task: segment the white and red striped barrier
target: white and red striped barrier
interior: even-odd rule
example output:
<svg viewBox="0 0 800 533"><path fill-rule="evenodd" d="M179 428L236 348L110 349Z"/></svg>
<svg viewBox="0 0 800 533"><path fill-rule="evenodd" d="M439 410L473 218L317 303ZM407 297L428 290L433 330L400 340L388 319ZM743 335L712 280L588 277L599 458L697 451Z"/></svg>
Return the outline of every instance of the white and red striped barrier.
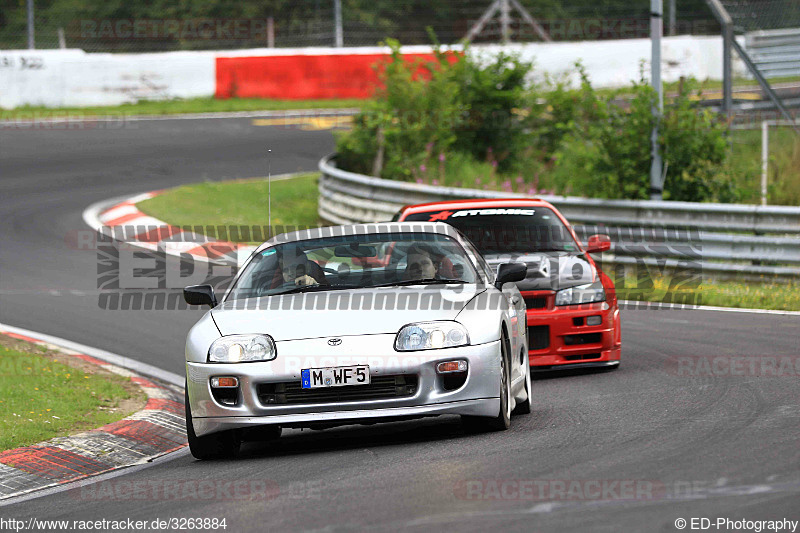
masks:
<svg viewBox="0 0 800 533"><path fill-rule="evenodd" d="M76 107L123 104L146 100L163 100L202 97L247 97L289 99L370 98L380 83L375 66L389 58L390 49L383 47L351 48L261 49L233 51L194 51L140 54L88 54L80 50L24 50L0 51L0 108L11 109L19 106ZM616 40L475 46L472 51L489 59L502 52L511 52L536 63L535 75L565 77L573 83L578 83L575 62L581 61L591 80L598 87L622 86L640 78L640 62L650 62L650 39L624 39ZM719 37L677 36L663 40L663 79L668 82L687 76L703 79L722 79L722 43ZM409 61L432 57L432 48L425 46L408 46L402 52Z"/></svg>

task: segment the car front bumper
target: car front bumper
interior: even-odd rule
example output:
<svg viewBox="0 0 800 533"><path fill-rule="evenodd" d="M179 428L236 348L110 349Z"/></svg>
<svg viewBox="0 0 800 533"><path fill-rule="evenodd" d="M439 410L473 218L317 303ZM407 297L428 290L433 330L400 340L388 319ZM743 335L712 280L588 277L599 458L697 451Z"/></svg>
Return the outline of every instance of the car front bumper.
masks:
<svg viewBox="0 0 800 533"><path fill-rule="evenodd" d="M274 361L253 363L219 364L186 362L187 389L194 430L197 436L233 429L272 424L297 427L409 417L430 416L448 414L494 416L499 412L500 356L499 341L464 347L414 352L396 352L376 335L371 340L371 346L356 346L347 353L338 353L332 349L323 354L306 355L321 347L317 339L284 342L278 343L278 356ZM301 369L369 365L372 382L383 376L410 376L416 380L415 392L407 396L377 399L344 400L304 403L303 390L294 392L294 404L276 404L265 401L264 388L275 384L300 383ZM436 369L437 363L456 359L467 360L469 367L464 385L448 391ZM236 405L226 405L218 400L211 388L211 377L237 377ZM344 387L354 391L357 385Z"/></svg>
<svg viewBox="0 0 800 533"><path fill-rule="evenodd" d="M551 305L542 309L528 309L527 314L529 353L529 363L532 370L547 370L566 367L613 366L619 364L620 357L619 312L604 302L589 304L558 307ZM587 325L588 317L599 317L601 322L597 325Z"/></svg>

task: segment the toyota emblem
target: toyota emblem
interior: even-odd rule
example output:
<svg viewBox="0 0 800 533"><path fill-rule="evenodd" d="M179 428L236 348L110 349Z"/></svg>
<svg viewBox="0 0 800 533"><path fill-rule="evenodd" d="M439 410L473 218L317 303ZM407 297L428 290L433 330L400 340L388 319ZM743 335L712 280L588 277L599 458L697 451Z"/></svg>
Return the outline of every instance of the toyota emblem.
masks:
<svg viewBox="0 0 800 533"><path fill-rule="evenodd" d="M332 338L327 341L330 346L337 346L341 344L342 343L342 339L340 338Z"/></svg>

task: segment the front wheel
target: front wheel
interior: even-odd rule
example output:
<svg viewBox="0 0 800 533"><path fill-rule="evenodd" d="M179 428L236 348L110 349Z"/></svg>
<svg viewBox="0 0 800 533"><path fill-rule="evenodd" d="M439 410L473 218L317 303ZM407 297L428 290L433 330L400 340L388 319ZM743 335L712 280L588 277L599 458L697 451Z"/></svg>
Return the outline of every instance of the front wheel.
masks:
<svg viewBox="0 0 800 533"><path fill-rule="evenodd" d="M509 360L507 350L507 341L504 337L501 342L500 410L497 416L490 418L486 417L462 416L462 422L467 429L475 431L503 431L509 429L511 416L511 396L510 373Z"/></svg>
<svg viewBox="0 0 800 533"><path fill-rule="evenodd" d="M232 457L238 454L241 442L236 431L232 430L215 433L208 435L200 436L196 436L193 426L191 411L188 398L188 393L185 389L185 413L186 427L189 446L192 455L197 459L202 460Z"/></svg>

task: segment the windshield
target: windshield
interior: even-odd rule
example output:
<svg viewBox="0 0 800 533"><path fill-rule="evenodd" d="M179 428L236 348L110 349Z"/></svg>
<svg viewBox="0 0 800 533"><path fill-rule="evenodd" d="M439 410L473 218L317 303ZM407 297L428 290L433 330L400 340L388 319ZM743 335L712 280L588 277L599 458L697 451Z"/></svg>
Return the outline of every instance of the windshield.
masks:
<svg viewBox="0 0 800 533"><path fill-rule="evenodd" d="M362 235L339 236L279 244L258 253L248 264L228 295L227 300L303 292L402 285L446 283L474 283L479 280L474 266L461 245L449 236L437 234L408 232Z"/></svg>
<svg viewBox="0 0 800 533"><path fill-rule="evenodd" d="M550 208L542 207L523 207L474 209L438 210L428 212L411 214L402 220L407 221L443 221L458 229L472 241L480 252L485 255L510 253L519 254L526 254L538 252L560 251L573 252L579 250L569 230Z"/></svg>

